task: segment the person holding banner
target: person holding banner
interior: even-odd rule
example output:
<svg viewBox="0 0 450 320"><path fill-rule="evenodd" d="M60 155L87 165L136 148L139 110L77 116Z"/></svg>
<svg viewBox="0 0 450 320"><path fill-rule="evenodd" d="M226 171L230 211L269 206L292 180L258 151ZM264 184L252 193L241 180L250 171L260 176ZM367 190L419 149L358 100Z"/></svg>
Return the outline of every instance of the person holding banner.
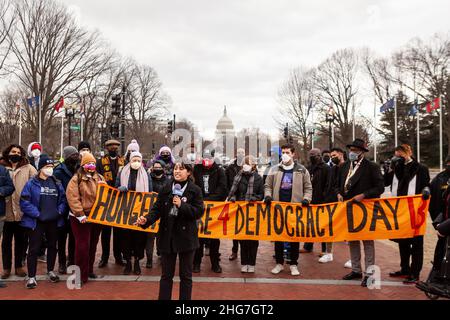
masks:
<svg viewBox="0 0 450 320"><path fill-rule="evenodd" d="M412 147L406 144L403 144L395 148L395 156L389 170L385 175L385 186L390 186L392 196L396 197L401 196L421 194L426 201L430 196L429 182L430 183L429 169L412 158ZM395 277L406 278L403 283L406 284L414 284L418 281L423 264L423 257L424 253L423 244L424 239L423 236L418 236L408 239L398 239L393 241L398 242L401 262L401 270L389 273L390 277Z"/></svg>
<svg viewBox="0 0 450 320"><path fill-rule="evenodd" d="M143 160L142 155L139 151L134 151L129 154L129 162L119 173L117 177L116 185L120 192L136 191L137 192L153 192L152 179L143 166ZM139 261L144 258L144 251L147 240L147 236L146 232L125 229L121 231L122 237L123 252L126 264L123 274L128 275L131 273L132 269L131 259L134 258L133 270L134 274L139 275L141 274L141 270Z"/></svg>
<svg viewBox="0 0 450 320"><path fill-rule="evenodd" d="M204 211L204 207L202 191L194 182L192 178L193 173L193 169L191 165L181 162L176 162L173 171L174 179L165 185L159 194L155 203L150 211L147 215L139 217L136 224L145 229L149 227L160 219L157 241L158 248L161 254L161 260L162 272L159 291L159 300L171 300L173 283L173 279L175 271L177 255L180 261L179 273L180 279L180 289L179 300L191 300L192 292L192 272L195 250L199 248L197 220L202 218Z"/></svg>
<svg viewBox="0 0 450 320"><path fill-rule="evenodd" d="M312 185L309 172L305 167L294 160L295 152L295 148L291 145L285 145L281 147L282 155L282 161L279 165L272 167L268 173L265 183L265 196L264 201L268 206L273 201L300 203L304 206L308 206L312 199ZM301 275L298 269L299 247L299 242L292 242L290 245L290 267L291 275L296 276ZM284 242L275 242L276 267L270 272L277 274L284 270L284 255L283 257L284 246Z"/></svg>
<svg viewBox="0 0 450 320"><path fill-rule="evenodd" d="M263 200L264 194L264 186L262 177L259 174L257 170L257 163L253 156L246 156L244 159L242 168L235 177L229 194L227 200L232 202L239 201L246 201L251 202ZM255 240L240 240L241 254L241 273L255 273L255 268L259 241Z"/></svg>
<svg viewBox="0 0 450 320"><path fill-rule="evenodd" d="M77 172L70 181L67 187L67 198L70 208L69 217L73 234L75 239L75 263L81 270L81 280L83 284L88 282L89 277L93 279L97 278L93 271L93 267L95 260L96 250L102 228L102 226L97 224L87 223L87 218L96 199L97 187L99 183L106 183L104 177L96 171L96 161L94 157L91 153L84 153L81 162L81 166Z"/></svg>
<svg viewBox="0 0 450 320"><path fill-rule="evenodd" d="M365 199L379 198L384 191L384 180L379 166L375 163L370 161L365 158L365 153L370 151L365 141L361 139L356 139L346 147L349 149L349 161L345 163L339 173L337 188L337 197L340 202L353 199L353 201L360 202ZM352 271L342 278L346 280L363 279L361 285L367 288L368 275L363 276L361 265L361 256L360 241L349 241L350 249ZM365 256L365 268L375 265L375 244L373 240L363 240Z"/></svg>
<svg viewBox="0 0 450 320"><path fill-rule="evenodd" d="M211 154L206 151L201 164L195 165L193 174L196 185L200 187L205 201L225 201L227 194L227 182L224 169L215 162ZM202 259L203 257L204 246L209 242L210 254L211 268L214 273L221 273L222 269L219 263L220 259L220 255L219 251L220 247L220 239L199 239L200 246L195 252L193 271L195 273L199 273Z"/></svg>

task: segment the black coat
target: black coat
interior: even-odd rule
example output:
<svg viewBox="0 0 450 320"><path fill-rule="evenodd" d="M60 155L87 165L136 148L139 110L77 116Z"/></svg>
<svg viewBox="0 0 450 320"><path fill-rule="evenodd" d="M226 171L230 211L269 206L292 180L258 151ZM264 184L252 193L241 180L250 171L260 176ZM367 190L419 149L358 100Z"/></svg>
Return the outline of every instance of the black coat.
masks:
<svg viewBox="0 0 450 320"><path fill-rule="evenodd" d="M396 167L393 171L385 173L384 178L384 182L385 186L391 186L391 192L394 175L396 175L398 180L399 180L399 187L403 183L402 179L408 180L404 183L408 185L410 181L416 176L416 185L415 194L421 194L424 188L429 186L430 181L430 177L428 168L414 160L413 162L407 165L409 167L404 166L400 167ZM406 168L409 170L409 175L399 173L398 171L403 170L403 173ZM408 194L402 194L398 192L397 193L398 196L404 196ZM402 178L398 179L400 177Z"/></svg>
<svg viewBox="0 0 450 320"><path fill-rule="evenodd" d="M237 159L226 168L227 187L228 192L231 190L235 176L238 174L241 169L242 168L237 165Z"/></svg>
<svg viewBox="0 0 450 320"><path fill-rule="evenodd" d="M326 163L322 162L317 165L312 166L309 170L311 176L311 180L313 191L311 204L319 204L326 203L329 184L330 182L330 167Z"/></svg>
<svg viewBox="0 0 450 320"><path fill-rule="evenodd" d="M255 201L259 201L263 200L264 196L264 185L262 177L261 177L257 171L256 171L252 173L254 177L253 192L252 196L257 200ZM229 197L235 196L236 197L236 201L245 201L245 196L247 192L248 188L248 183L251 176L251 175L248 176L242 175L242 178L236 191L235 194L229 194Z"/></svg>
<svg viewBox="0 0 450 320"><path fill-rule="evenodd" d="M169 180L166 175L164 175L160 178L158 178L152 174L151 175L152 182L153 188L153 192L159 193L162 189L166 183Z"/></svg>
<svg viewBox="0 0 450 320"><path fill-rule="evenodd" d="M364 158L359 168L349 181L350 187L347 193L344 192L345 182L350 169L350 162L345 163L339 173L339 178L337 186L337 193L342 195L345 200L349 200L360 194L364 194L366 198L379 198L384 191L384 180L380 168L377 164Z"/></svg>
<svg viewBox="0 0 450 320"><path fill-rule="evenodd" d="M205 201L224 201L226 198L228 193L227 190L227 178L225 172L223 168L214 163L210 169L206 169L203 165L199 164L194 167L194 177L196 185L199 186L202 191L202 194ZM205 192L204 181L204 176L209 175L208 184L208 193Z"/></svg>
<svg viewBox="0 0 450 320"><path fill-rule="evenodd" d="M336 202L338 201L337 196L337 192L339 179L339 175L340 171L345 164L344 162L343 164L339 165L335 165L330 168L329 180L327 188L326 195L325 203L329 203Z"/></svg>
<svg viewBox="0 0 450 320"><path fill-rule="evenodd" d="M430 215L433 221L437 218L439 214L443 212L444 208L445 208L444 195L448 187L448 182L450 178L450 173L446 171L443 171L436 176L432 181L430 185L431 195L431 199L429 209Z"/></svg>
<svg viewBox="0 0 450 320"><path fill-rule="evenodd" d="M182 198L186 198L186 203L183 200L176 217L168 215L173 206L172 185L174 181L169 181L162 189L159 194L155 203L149 213L145 216L147 223L143 226L144 230L157 221L160 220L159 228L157 236L157 244L158 250L162 253L175 253L186 252L196 250L199 246L197 221L203 216L204 208L202 193L199 187L194 182L189 181Z"/></svg>

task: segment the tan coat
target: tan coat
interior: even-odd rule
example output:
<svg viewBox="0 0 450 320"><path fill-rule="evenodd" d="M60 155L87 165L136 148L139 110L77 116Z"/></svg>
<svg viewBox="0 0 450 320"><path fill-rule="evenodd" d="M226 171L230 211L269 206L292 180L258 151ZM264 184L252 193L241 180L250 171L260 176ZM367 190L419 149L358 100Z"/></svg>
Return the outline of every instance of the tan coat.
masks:
<svg viewBox="0 0 450 320"><path fill-rule="evenodd" d="M76 217L80 217L84 215L88 216L95 202L96 198L97 186L100 181L105 181L104 177L95 172L94 177L89 177L85 174L80 174L81 180L79 183L79 174L75 174L70 181L67 187L66 195L71 211Z"/></svg>
<svg viewBox="0 0 450 320"><path fill-rule="evenodd" d="M300 203L305 199L311 202L312 198L312 187L310 175L307 169L303 166L296 162L294 166L292 193L291 202L296 203ZM283 176L283 173L280 169L281 164L271 168L265 182L265 196L271 196L274 201L279 201L279 192Z"/></svg>
<svg viewBox="0 0 450 320"><path fill-rule="evenodd" d="M20 208L20 197L23 189L27 182L38 173L36 170L31 164L27 164L14 170L10 167L6 167L10 172L11 178L12 178L15 189L14 193L9 197L7 199L6 208L6 212L5 221L12 222L21 222L23 214Z"/></svg>

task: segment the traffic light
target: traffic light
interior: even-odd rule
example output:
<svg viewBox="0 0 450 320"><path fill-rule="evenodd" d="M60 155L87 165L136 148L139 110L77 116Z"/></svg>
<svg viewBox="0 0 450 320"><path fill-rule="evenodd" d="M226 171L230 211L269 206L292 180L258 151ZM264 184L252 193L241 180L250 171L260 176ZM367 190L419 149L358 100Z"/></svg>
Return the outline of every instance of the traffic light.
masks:
<svg viewBox="0 0 450 320"><path fill-rule="evenodd" d="M284 128L284 133L283 135L285 139L288 139L289 135L288 123L287 125L286 123L286 126Z"/></svg>
<svg viewBox="0 0 450 320"><path fill-rule="evenodd" d="M113 123L115 124L111 124L110 129L111 137L115 138L116 140L119 137L120 133L119 124L117 123Z"/></svg>
<svg viewBox="0 0 450 320"><path fill-rule="evenodd" d="M114 116L120 116L121 112L121 106L122 98L121 94L116 94L118 95L113 95L112 98L113 102L111 108L112 106L112 110L111 114Z"/></svg>
<svg viewBox="0 0 450 320"><path fill-rule="evenodd" d="M173 121L169 121L167 125L167 132L168 134L172 134L173 132Z"/></svg>

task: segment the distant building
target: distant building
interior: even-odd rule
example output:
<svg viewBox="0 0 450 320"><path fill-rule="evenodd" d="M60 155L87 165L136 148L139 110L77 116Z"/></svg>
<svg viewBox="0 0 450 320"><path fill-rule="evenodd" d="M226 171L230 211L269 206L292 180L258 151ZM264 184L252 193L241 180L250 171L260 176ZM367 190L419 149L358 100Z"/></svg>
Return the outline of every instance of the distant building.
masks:
<svg viewBox="0 0 450 320"><path fill-rule="evenodd" d="M228 158L233 158L235 151L235 144L236 134L232 120L228 117L227 110L226 106L224 106L223 116L219 120L216 127L216 141L215 148L217 157L223 157L228 155ZM231 150L227 150L227 146Z"/></svg>

